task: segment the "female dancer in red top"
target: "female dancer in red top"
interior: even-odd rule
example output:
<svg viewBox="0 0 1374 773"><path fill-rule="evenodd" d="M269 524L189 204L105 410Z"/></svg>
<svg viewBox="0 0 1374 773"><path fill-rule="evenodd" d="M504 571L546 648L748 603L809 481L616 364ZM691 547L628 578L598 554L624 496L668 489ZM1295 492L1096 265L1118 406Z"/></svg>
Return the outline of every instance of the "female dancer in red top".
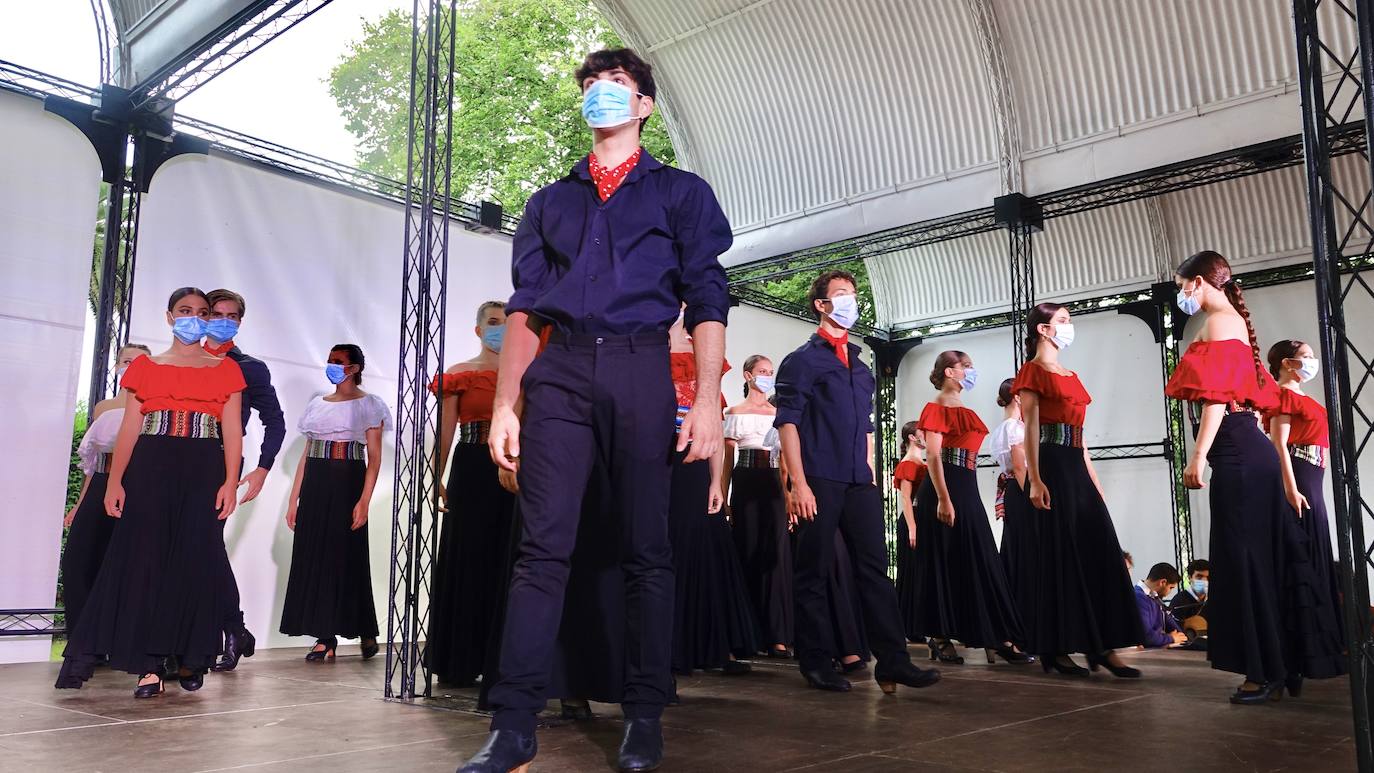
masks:
<svg viewBox="0 0 1374 773"><path fill-rule="evenodd" d="M1293 649L1286 628L1283 579L1285 521L1293 516L1285 504L1279 457L1260 428L1257 412L1277 408L1280 397L1273 381L1263 367L1247 307L1226 259L1216 252L1202 251L1185 260L1176 273L1179 307L1187 314L1203 313L1203 331L1187 349L1165 389L1169 397L1204 404L1192 456L1185 471L1185 486L1204 489L1203 477L1209 462L1214 470L1210 482L1211 524L1209 556L1213 569L1208 599L1208 657L1214 668L1245 675L1245 681L1230 698L1234 704L1260 704L1281 696Z"/></svg>
<svg viewBox="0 0 1374 773"><path fill-rule="evenodd" d="M430 667L442 682L456 686L471 686L489 666L496 628L507 589L506 566L514 547L514 496L503 488L486 446L506 320L504 302L490 301L479 306L474 331L482 346L474 358L451 366L430 388L442 398L438 469L443 470L452 454L447 486L440 499L444 510L431 602L432 617L427 650Z"/></svg>
<svg viewBox="0 0 1374 773"><path fill-rule="evenodd" d="M242 447L241 394L246 384L238 365L231 359L210 354L201 347L210 306L202 290L188 287L175 291L168 302L167 321L175 336L170 348L155 357L141 356L130 364L120 383L131 392L114 449L105 496L106 513L119 521L77 628L70 635L57 688L79 688L91 675L98 657L108 655L110 668L141 676L134 697L152 697L163 693L161 666L168 656L176 656L182 689L196 691L219 651L228 600L215 594L215 578L228 562L220 525L235 509Z"/></svg>
<svg viewBox="0 0 1374 773"><path fill-rule="evenodd" d="M1058 361L1062 350L1074 340L1068 308L1056 303L1040 303L1027 314L1026 360L1011 389L1019 396L1024 420L1028 494L1040 532L1036 546L1017 539L1007 545L1014 563L1027 560L1037 567L1038 580L1030 594L1023 595L1022 615L1032 620L1028 628L1034 635L1029 646L1040 655L1044 670L1079 676L1089 673L1070 660L1069 653L1083 652L1093 670L1103 665L1116 677L1138 678L1141 672L1124 664L1113 650L1142 643L1144 636L1132 585L1122 558L1122 551L1083 437L1087 407L1092 399L1077 376Z"/></svg>
<svg viewBox="0 0 1374 773"><path fill-rule="evenodd" d="M999 467L995 512L995 517L1002 520L1003 527L1000 548L1004 569L1020 614L1024 633L1028 642L1037 640L1034 630L1035 616L1028 611L1034 609L1034 593L1040 579L1038 575L1039 528L1038 521L1026 493L1027 469L1025 447L1025 428L1019 396L1013 390L1015 379L1004 379L999 388L997 402L1004 410L1004 421L991 433L991 452Z"/></svg>
<svg viewBox="0 0 1374 773"><path fill-rule="evenodd" d="M918 616L919 602L914 590L919 569L915 553L918 540L917 522L914 507L916 495L928 475L928 467L922 456L925 445L916 421L910 421L902 426L900 446L902 457L893 473L893 486L898 491L903 517L898 526L896 550L896 587L906 635L909 640L922 641L922 634L912 627Z"/></svg>
<svg viewBox="0 0 1374 773"><path fill-rule="evenodd" d="M1302 677L1329 678L1346 674L1345 640L1338 579L1333 569L1333 557L1323 485L1330 444L1326 409L1302 390L1302 384L1315 377L1320 364L1310 346L1300 340L1284 340L1272 345L1267 356L1270 373L1279 381L1279 405L1266 414L1270 435L1278 453L1287 501L1300 516L1293 533L1301 532L1305 538L1293 540L1294 554L1289 564L1293 583L1306 587L1289 597L1305 603L1286 615L1296 621L1298 634L1289 666L1288 685L1300 692Z"/></svg>
<svg viewBox="0 0 1374 773"><path fill-rule="evenodd" d="M976 371L967 353L946 350L937 356L929 380L939 391L935 400L925 406L917 425L926 440L928 451L939 463L930 465L929 476L917 493L916 581L913 588L918 616L907 627L934 639L930 656L946 663L962 663L953 642L994 651L1010 663L1034 662L1013 644L1023 641L1021 625L976 482L977 454L988 431L975 412L963 406L960 393L976 384Z"/></svg>

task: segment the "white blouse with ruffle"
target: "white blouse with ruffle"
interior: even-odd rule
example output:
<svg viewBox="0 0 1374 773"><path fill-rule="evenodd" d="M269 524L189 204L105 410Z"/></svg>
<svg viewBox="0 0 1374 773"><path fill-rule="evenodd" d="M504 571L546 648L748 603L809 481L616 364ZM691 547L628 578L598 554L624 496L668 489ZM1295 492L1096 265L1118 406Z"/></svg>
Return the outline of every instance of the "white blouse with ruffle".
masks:
<svg viewBox="0 0 1374 773"><path fill-rule="evenodd" d="M385 432L392 428L391 412L381 398L373 394L368 394L360 398L338 402L325 400L323 395L312 399L300 417L297 428L300 433L312 440L366 442L366 431L380 426Z"/></svg>

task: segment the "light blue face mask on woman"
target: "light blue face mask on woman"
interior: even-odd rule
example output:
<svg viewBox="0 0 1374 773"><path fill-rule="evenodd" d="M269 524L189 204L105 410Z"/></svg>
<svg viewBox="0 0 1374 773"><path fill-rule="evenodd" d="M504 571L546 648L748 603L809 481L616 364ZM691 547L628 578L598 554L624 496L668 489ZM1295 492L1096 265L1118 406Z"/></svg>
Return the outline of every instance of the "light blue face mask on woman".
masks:
<svg viewBox="0 0 1374 773"><path fill-rule="evenodd" d="M964 391L969 391L973 390L977 383L978 377L978 372L976 368L972 367L968 367L963 370L965 370L964 377L959 381Z"/></svg>
<svg viewBox="0 0 1374 773"><path fill-rule="evenodd" d="M344 366L334 363L329 363L326 367L325 372L327 378L331 384L337 385L343 382L347 377L346 370Z"/></svg>
<svg viewBox="0 0 1374 773"><path fill-rule="evenodd" d="M495 352L500 353L503 345L505 329L505 325L497 325L486 328L482 333L481 337L483 346Z"/></svg>
<svg viewBox="0 0 1374 773"><path fill-rule="evenodd" d="M188 345L194 344L205 338L207 325L206 320L198 316L177 317L173 324L173 334L182 343Z"/></svg>
<svg viewBox="0 0 1374 773"><path fill-rule="evenodd" d="M1199 312L1201 308L1201 300L1195 296L1202 288L1200 287L1190 295L1185 289L1179 289L1176 299L1177 304L1180 310L1185 314L1189 316L1193 316Z"/></svg>

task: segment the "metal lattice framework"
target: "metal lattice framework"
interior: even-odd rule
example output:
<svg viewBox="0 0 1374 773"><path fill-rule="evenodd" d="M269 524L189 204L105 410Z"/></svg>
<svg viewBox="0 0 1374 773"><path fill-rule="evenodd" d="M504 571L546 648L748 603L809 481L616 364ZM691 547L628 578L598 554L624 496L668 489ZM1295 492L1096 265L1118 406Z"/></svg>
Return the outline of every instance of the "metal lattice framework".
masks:
<svg viewBox="0 0 1374 773"><path fill-rule="evenodd" d="M12 609L0 610L0 637L65 634L67 630L57 624L57 617L63 614L64 610L55 608L39 608L37 609Z"/></svg>
<svg viewBox="0 0 1374 773"><path fill-rule="evenodd" d="M396 431L396 457L388 625L385 697L402 701L430 695L432 679L424 652L429 620L428 606L438 543L439 484L441 471L437 469L440 403L425 387L442 372L450 221L443 213L451 194L452 105L455 37L453 0L430 0L417 6L413 17L406 199Z"/></svg>
<svg viewBox="0 0 1374 773"><path fill-rule="evenodd" d="M1010 275L1011 300L1009 317L1015 370L1019 370L1026 358L1021 336L1030 310L1035 304L1034 264L1033 257L1033 228L1026 223L1018 223L1008 227L1008 260Z"/></svg>
<svg viewBox="0 0 1374 773"><path fill-rule="evenodd" d="M1374 376L1374 332L1348 324L1351 317L1374 310L1374 290L1369 281L1370 260L1374 255L1374 227L1370 226L1371 204L1370 187L1374 174L1367 149L1363 154L1369 172L1354 190L1344 188L1334 175L1331 160L1339 146L1341 130L1354 118L1363 120L1362 134L1369 132L1374 114L1374 95L1367 86L1374 85L1374 0L1294 0L1293 6L1303 118L1303 141L1321 355L1327 366L1322 371L1331 436L1336 443L1330 460L1344 601L1357 760L1362 771L1374 771L1374 738L1370 723L1371 679L1374 674L1374 633L1371 629L1368 577L1373 549L1364 532L1365 519L1374 515L1359 483L1360 463L1374 434L1374 418L1360 401ZM1345 56L1332 41L1346 36L1352 24L1357 32L1357 49ZM1322 5L1335 9L1324 14L1338 29L1322 29L1317 22ZM1328 73L1336 76L1329 90L1323 76Z"/></svg>
<svg viewBox="0 0 1374 773"><path fill-rule="evenodd" d="M260 0L224 22L178 57L152 73L132 89L139 97L134 104L138 109L157 101L175 101L180 100L328 4L333 0Z"/></svg>

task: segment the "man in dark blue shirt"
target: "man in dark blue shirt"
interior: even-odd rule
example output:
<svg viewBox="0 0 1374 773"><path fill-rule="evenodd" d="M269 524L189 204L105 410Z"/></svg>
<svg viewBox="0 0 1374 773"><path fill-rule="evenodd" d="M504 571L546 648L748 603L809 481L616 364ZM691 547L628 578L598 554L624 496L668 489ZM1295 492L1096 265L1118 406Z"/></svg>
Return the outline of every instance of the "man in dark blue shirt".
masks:
<svg viewBox="0 0 1374 773"><path fill-rule="evenodd" d="M848 330L858 317L854 277L844 270L822 273L811 285L810 302L821 323L817 333L783 360L776 375L777 409L775 422L793 484L788 496L789 515L814 522L800 534L794 566L797 653L806 683L822 690L847 691L852 685L832 668L833 660L844 653L833 652L827 582L834 563L835 529L840 529L849 548L868 638L877 660L873 675L884 692L894 692L896 683L921 688L939 681L939 671L915 668L908 653L895 590L888 576L881 495L875 484L872 464L874 448L872 415L875 380L871 370L859 359L860 347L848 341Z"/></svg>
<svg viewBox="0 0 1374 773"><path fill-rule="evenodd" d="M284 416L266 364L242 352L233 342L246 310L245 300L238 293L220 288L206 295L211 307L205 348L213 354L227 356L239 364L247 386L242 393L242 421L245 434L252 412L256 411L264 429L257 466L242 479L239 485L247 487L240 504L253 500L259 493L281 447L285 434ZM251 656L255 649L255 639L245 626L238 588L231 565L227 563L219 570L219 591L227 601L228 614L222 625L225 641L222 659L213 666L214 671L229 671L236 668L240 656Z"/></svg>
<svg viewBox="0 0 1374 773"><path fill-rule="evenodd" d="M608 493L623 522L622 558L627 623L623 708L626 719L619 761L623 771L653 770L662 759L661 714L671 692L670 660L674 581L666 523L677 400L670 373L667 331L685 305L685 323L694 338L698 393L678 435L677 450L689 449L686 462L707 463L721 448L722 422L719 389L729 297L718 256L731 245L731 230L709 186L698 176L660 164L639 146L640 125L653 111L655 89L650 66L628 49L592 53L575 75L583 90L583 116L595 134L591 155L530 199L513 242L511 297L489 438L493 459L505 470L518 471L519 501L524 527L509 591L498 673L488 699L496 711L486 744L460 771L505 773L534 759L536 715L543 707L584 491L594 463L604 465L611 479ZM547 347L535 359L540 331L551 326Z"/></svg>

